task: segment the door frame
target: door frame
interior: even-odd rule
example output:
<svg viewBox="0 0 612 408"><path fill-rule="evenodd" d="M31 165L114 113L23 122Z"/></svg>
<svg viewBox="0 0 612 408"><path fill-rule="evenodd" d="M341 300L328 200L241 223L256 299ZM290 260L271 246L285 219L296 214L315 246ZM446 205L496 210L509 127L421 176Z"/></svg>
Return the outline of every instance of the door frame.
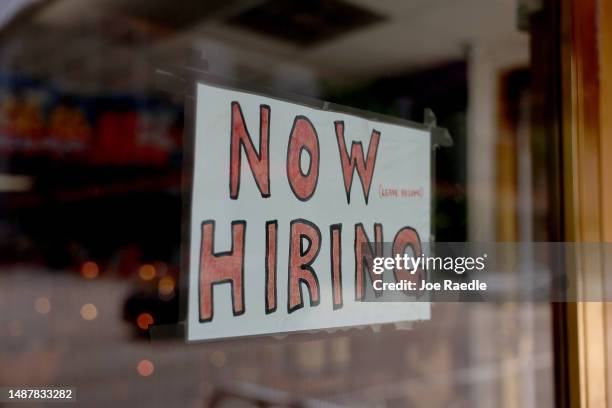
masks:
<svg viewBox="0 0 612 408"><path fill-rule="evenodd" d="M560 204L551 213L560 227L555 240L574 242L612 242L612 214L605 212L606 208L612 208L612 164L608 158L612 152L612 120L603 113L612 109L612 95L610 79L600 75L601 72L612 72L612 27L604 22L612 17L612 0L562 0L560 4L559 23L560 113L559 130L560 141L557 153L561 164L557 179L558 189L551 198ZM582 302L553 303L553 329L556 385L555 392L556 405L563 407L612 407L611 394L607 387L611 384L608 360L609 338L607 328L612 326L612 307L608 302ZM605 288L603 259L579 257L574 263L566 265L566 271L578 284L578 292L585 283L583 271L589 271L589 284Z"/></svg>

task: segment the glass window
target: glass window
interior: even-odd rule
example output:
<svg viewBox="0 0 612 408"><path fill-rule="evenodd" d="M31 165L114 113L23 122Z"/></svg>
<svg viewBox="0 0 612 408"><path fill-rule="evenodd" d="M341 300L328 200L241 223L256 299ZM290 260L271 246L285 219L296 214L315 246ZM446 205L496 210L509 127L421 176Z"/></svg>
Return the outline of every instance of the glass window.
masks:
<svg viewBox="0 0 612 408"><path fill-rule="evenodd" d="M189 125L179 81L168 86L164 72L188 79L192 71L202 71L254 87L303 96L423 123L425 109L431 109L453 138L453 146L436 150L435 172L434 237L439 242L525 242L550 239L546 138L534 124L541 119L542 90L533 81L552 64L536 51L551 35L536 17L551 11L529 6L531 2L500 0L323 0L307 2L266 1L60 0L7 2L0 10L0 385L75 387L78 404L89 406L318 406L427 407L554 406L551 307L546 303L435 303L429 319L408 325L383 325L287 336L265 336L187 345L181 335L179 283L186 272L181 267L181 242L186 221L181 185L187 154L184 131Z"/></svg>

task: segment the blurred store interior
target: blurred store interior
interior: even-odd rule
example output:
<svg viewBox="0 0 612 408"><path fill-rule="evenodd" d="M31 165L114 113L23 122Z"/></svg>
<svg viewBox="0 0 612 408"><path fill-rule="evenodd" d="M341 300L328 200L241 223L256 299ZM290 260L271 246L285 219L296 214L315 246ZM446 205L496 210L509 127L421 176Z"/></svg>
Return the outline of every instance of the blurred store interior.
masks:
<svg viewBox="0 0 612 408"><path fill-rule="evenodd" d="M103 406L112 398L131 404L202 406L218 399L284 398L350 406L358 401L373 406L456 406L552 406L552 374L549 309L538 306L525 310L515 305L435 305L432 320L407 331L387 329L375 334L368 328L311 340L239 342L187 347L178 339L150 340L149 326L177 324L181 245L184 96L159 87L159 71L200 70L245 83L422 122L425 108L431 108L453 137L454 147L436 152L436 239L440 241L531 241L546 238L547 194L544 141L529 132L532 113L530 19L538 10L531 2L514 0L320 0L316 1L184 0L5 0L0 8L0 311L0 356L0 367L20 367L9 372L0 368L0 383L75 384L92 406Z"/></svg>

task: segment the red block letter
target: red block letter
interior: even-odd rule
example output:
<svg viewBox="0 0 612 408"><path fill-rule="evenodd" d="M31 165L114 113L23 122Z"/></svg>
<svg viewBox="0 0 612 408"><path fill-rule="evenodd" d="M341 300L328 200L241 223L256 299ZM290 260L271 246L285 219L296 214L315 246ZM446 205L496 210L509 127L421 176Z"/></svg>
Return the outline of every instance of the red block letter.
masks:
<svg viewBox="0 0 612 408"><path fill-rule="evenodd" d="M347 202L350 203L350 196L355 166L360 179L366 204L368 203L369 193L373 177L377 154L377 151L380 138L380 132L373 130L372 132L367 155L367 161L364 161L364 157L362 143L353 141L351 147L351 152L350 157L347 151L344 136L344 121L335 121L335 128L341 160L341 164L344 180L345 189L347 197Z"/></svg>
<svg viewBox="0 0 612 408"><path fill-rule="evenodd" d="M342 275L341 264L342 260L341 247L341 238L342 224L335 224L330 226L331 244L331 262L332 280L333 302L333 309L335 310L343 307L342 280Z"/></svg>
<svg viewBox="0 0 612 408"><path fill-rule="evenodd" d="M319 145L318 136L314 127L308 118L304 116L296 116L290 135L287 153L287 174L290 186L293 192L299 200L306 201L312 197L317 186L319 170ZM301 157L303 149L309 154L310 162L308 172L304 174L301 168Z"/></svg>
<svg viewBox="0 0 612 408"><path fill-rule="evenodd" d="M420 257L422 253L420 237L415 229L407 226L399 230L394 239L392 251L394 257L397 255L403 256L407 247L410 246L413 252L413 257ZM420 268L413 274L403 269L399 270L395 267L394 274L396 282L403 280L419 282L423 279L424 275L423 269Z"/></svg>
<svg viewBox="0 0 612 408"><path fill-rule="evenodd" d="M230 283L232 290L232 305L234 317L245 312L243 280L244 272L244 240L246 225L246 221L232 221L232 246L231 251L214 253L214 238L215 222L210 220L202 222L202 234L200 260L199 285L200 322L212 321L213 315L213 285L225 283Z"/></svg>
<svg viewBox="0 0 612 408"><path fill-rule="evenodd" d="M246 127L241 108L238 102L231 102L231 134L230 157L230 199L237 199L240 187L241 155L241 147L245 151L250 168L262 197L270 197L269 154L269 131L270 109L269 105L260 105L259 155L255 150L251 137Z"/></svg>
<svg viewBox="0 0 612 408"><path fill-rule="evenodd" d="M277 293L277 231L278 222L275 220L266 222L266 261L265 265L266 283L265 304L266 302L266 314L276 311Z"/></svg>
<svg viewBox="0 0 612 408"><path fill-rule="evenodd" d="M364 286L365 276L364 263L372 281L380 278L373 271L373 257L382 257L382 252L383 234L382 225L378 223L374 223L375 237L375 250L373 250L370 241L365 232L362 224L355 224L355 239L354 243L355 259L355 296L356 300L362 300L365 292ZM374 291L377 297L381 295L380 291Z"/></svg>
<svg viewBox="0 0 612 408"><path fill-rule="evenodd" d="M290 232L289 267L288 294L288 312L290 313L304 306L301 284L302 282L307 285L310 297L310 305L314 306L318 305L320 301L319 294L319 283L316 274L311 266L319 253L321 241L321 234L319 229L312 223L306 220L300 219L291 221ZM308 248L303 248L303 238L309 242Z"/></svg>

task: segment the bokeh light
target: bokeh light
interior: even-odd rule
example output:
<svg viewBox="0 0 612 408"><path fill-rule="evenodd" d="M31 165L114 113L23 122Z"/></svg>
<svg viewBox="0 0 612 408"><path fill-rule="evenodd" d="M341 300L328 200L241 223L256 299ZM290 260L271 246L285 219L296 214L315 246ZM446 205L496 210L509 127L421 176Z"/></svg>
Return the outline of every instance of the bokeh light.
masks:
<svg viewBox="0 0 612 408"><path fill-rule="evenodd" d="M156 274L156 271L154 266L150 264L145 264L140 267L139 271L139 275L142 280L149 281L155 278Z"/></svg>
<svg viewBox="0 0 612 408"><path fill-rule="evenodd" d="M51 306L49 299L45 297L40 297L36 299L34 303L34 307L35 311L41 314L48 314L50 310Z"/></svg>
<svg viewBox="0 0 612 408"><path fill-rule="evenodd" d="M225 353L221 351L215 351L210 354L210 361L215 367L220 368L225 366L227 358Z"/></svg>
<svg viewBox="0 0 612 408"><path fill-rule="evenodd" d="M83 305L80 311L81 317L86 320L90 321L96 319L98 312L96 306L90 303L86 303L88 304Z"/></svg>
<svg viewBox="0 0 612 408"><path fill-rule="evenodd" d="M140 361L139 361L137 365L137 370L138 374L144 377L147 377L153 374L154 370L154 364L149 360L144 359Z"/></svg>
<svg viewBox="0 0 612 408"><path fill-rule="evenodd" d="M99 269L98 265L94 262L93 261L89 261L87 262L86 262L82 265L81 272L84 277L88 279L92 279L96 278L99 274Z"/></svg>
<svg viewBox="0 0 612 408"><path fill-rule="evenodd" d="M152 325L154 323L154 319L152 315L148 313L142 313L138 316L137 321L137 325L140 329L145 330L147 330L151 324Z"/></svg>
<svg viewBox="0 0 612 408"><path fill-rule="evenodd" d="M158 290L159 296L163 299L171 298L173 296L175 287L175 280L170 276L165 276L158 282Z"/></svg>

